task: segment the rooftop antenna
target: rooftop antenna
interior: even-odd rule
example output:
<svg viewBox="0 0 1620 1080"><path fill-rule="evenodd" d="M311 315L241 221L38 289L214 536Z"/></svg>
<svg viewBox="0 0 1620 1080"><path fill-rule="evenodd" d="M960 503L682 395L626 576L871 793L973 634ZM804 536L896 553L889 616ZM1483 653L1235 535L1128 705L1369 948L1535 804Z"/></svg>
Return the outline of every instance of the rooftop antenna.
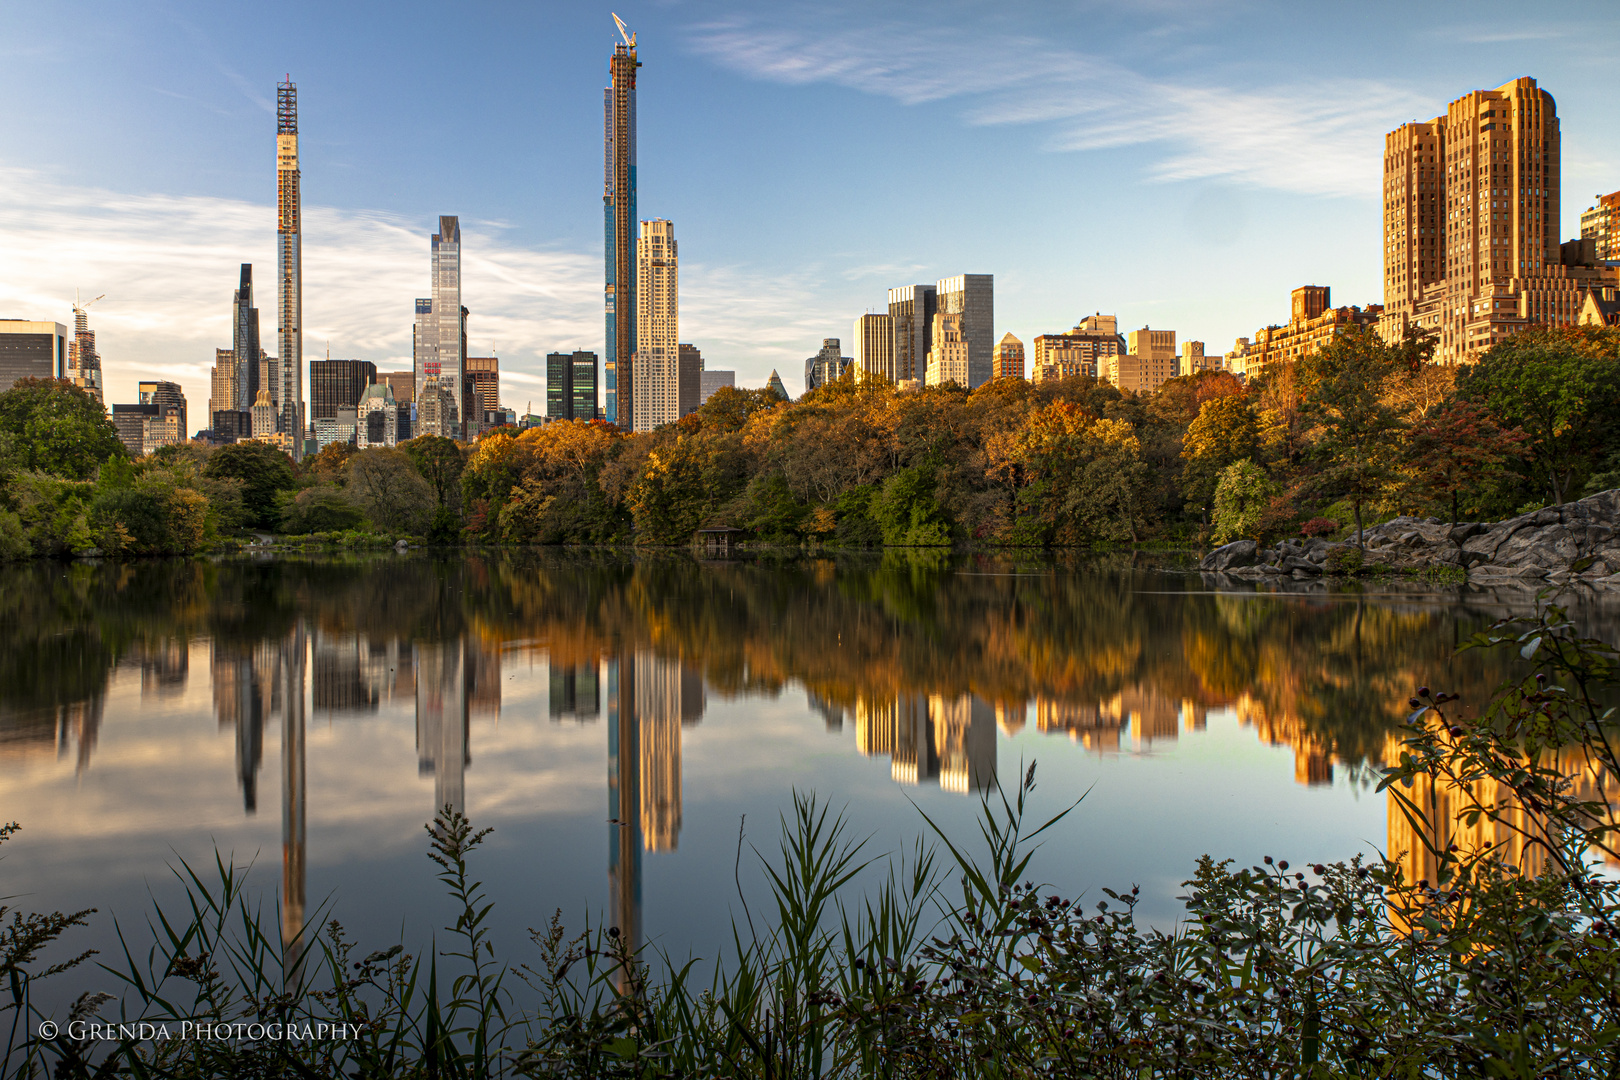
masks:
<svg viewBox="0 0 1620 1080"><path fill-rule="evenodd" d="M623 39L628 47L634 49L636 46L636 38L634 34L630 32L623 21L614 13L610 13L612 16Z"/></svg>

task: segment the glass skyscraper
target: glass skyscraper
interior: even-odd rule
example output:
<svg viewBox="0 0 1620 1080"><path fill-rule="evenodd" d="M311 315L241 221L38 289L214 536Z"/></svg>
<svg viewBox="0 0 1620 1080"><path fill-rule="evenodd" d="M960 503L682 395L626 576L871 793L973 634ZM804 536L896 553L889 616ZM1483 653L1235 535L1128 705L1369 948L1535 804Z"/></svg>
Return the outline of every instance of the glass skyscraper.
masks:
<svg viewBox="0 0 1620 1080"><path fill-rule="evenodd" d="M431 434L461 438L463 379L465 364L465 337L460 285L460 246L459 219L455 216L440 216L440 231L431 237L431 276L433 296L416 300L414 367L419 436Z"/></svg>
<svg viewBox="0 0 1620 1080"><path fill-rule="evenodd" d="M633 428L633 357L637 347L636 264L637 227L635 146L637 53L635 35L626 35L623 43L616 46L610 61L610 84L604 91L604 137L605 317L606 339L605 364L605 419L627 431Z"/></svg>
<svg viewBox="0 0 1620 1080"><path fill-rule="evenodd" d="M964 274L940 280L937 284L938 312L961 315L961 333L968 346L968 366L969 388L975 388L991 379L995 339L993 333L993 274Z"/></svg>

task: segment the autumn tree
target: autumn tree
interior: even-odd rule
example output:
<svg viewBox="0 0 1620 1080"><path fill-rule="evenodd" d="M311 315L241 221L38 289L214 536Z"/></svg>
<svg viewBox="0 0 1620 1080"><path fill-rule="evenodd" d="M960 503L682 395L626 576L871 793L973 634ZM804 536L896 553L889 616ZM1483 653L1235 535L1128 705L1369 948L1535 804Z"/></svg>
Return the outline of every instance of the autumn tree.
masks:
<svg viewBox="0 0 1620 1080"><path fill-rule="evenodd" d="M1405 456L1411 486L1419 496L1431 502L1449 503L1452 524L1458 522L1460 503L1465 493L1478 494L1503 472L1506 464L1523 455L1524 433L1516 429L1504 431L1484 408L1471 401L1455 401L1430 409L1414 422L1406 437Z"/></svg>

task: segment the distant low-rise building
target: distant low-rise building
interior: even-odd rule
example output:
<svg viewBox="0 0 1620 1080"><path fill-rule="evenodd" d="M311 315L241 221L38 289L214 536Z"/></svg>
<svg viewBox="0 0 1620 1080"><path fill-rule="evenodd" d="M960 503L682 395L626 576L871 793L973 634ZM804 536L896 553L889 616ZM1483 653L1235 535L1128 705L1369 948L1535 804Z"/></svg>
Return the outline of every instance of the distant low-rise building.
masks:
<svg viewBox="0 0 1620 1080"><path fill-rule="evenodd" d="M1128 353L1109 357L1100 367L1099 374L1122 391L1147 392L1155 390L1165 382L1177 376L1179 371L1179 359L1176 352L1175 330L1155 330L1144 327L1128 333Z"/></svg>
<svg viewBox="0 0 1620 1080"><path fill-rule="evenodd" d="M1082 319L1070 333L1040 335L1034 339L1030 378L1034 383L1080 376L1099 377L1103 367L1110 359L1127 352L1126 340L1119 334L1116 316L1098 314Z"/></svg>
<svg viewBox="0 0 1620 1080"><path fill-rule="evenodd" d="M1581 214L1581 239L1594 241L1594 256L1601 261L1620 261L1620 190L1600 197L1594 205Z"/></svg>
<svg viewBox="0 0 1620 1080"><path fill-rule="evenodd" d="M992 378L1025 378L1025 352L1023 342L1008 331L993 349Z"/></svg>
<svg viewBox="0 0 1620 1080"><path fill-rule="evenodd" d="M1597 289L1589 290L1585 295L1577 321L1577 325L1620 327L1620 290L1613 286L1605 286Z"/></svg>
<svg viewBox="0 0 1620 1080"><path fill-rule="evenodd" d="M1296 361L1315 352L1339 334L1354 327L1376 328L1383 313L1382 305L1371 305L1365 309L1353 306L1332 308L1329 286L1305 285L1292 291L1291 317L1287 325L1265 327L1256 332L1246 360L1246 375L1254 376L1264 372L1268 365L1286 361Z"/></svg>
<svg viewBox="0 0 1620 1080"><path fill-rule="evenodd" d="M1187 341L1182 344L1178 372L1179 376L1189 376L1205 370L1222 368L1222 357L1218 354L1206 355L1204 342L1200 341Z"/></svg>
<svg viewBox="0 0 1620 1080"><path fill-rule="evenodd" d="M319 449L334 444L353 444L357 443L358 413L357 408L339 407L334 416L320 418L314 421L315 440Z"/></svg>

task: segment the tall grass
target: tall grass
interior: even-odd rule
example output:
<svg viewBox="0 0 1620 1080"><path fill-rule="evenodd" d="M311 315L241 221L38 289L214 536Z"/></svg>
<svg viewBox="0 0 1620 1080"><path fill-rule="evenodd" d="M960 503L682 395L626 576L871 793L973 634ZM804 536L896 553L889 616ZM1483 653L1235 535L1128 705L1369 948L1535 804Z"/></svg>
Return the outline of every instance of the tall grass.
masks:
<svg viewBox="0 0 1620 1080"><path fill-rule="evenodd" d="M767 911L741 910L728 945L700 981L693 966L634 952L613 927L565 928L559 915L531 934L531 956L505 960L488 929L490 905L471 867L486 831L447 809L427 828L439 880L454 900L457 918L417 955L399 946L363 955L334 920L302 950L283 950L277 920L250 898L241 870L220 858L207 874L181 866L188 904L175 913L155 909L136 945L120 930L121 955L97 968L111 993L86 994L72 1018L167 1024L353 1024L346 1039L76 1039L61 1018L46 1018L32 1005L31 985L75 966L90 971L84 957L41 967L41 951L91 914L14 917L4 933L3 976L10 989L5 1075L211 1077L1610 1077L1620 1075L1620 893L1591 855L1612 850L1612 808L1570 781L1584 769L1620 778L1605 697L1616 681L1616 653L1577 636L1557 608L1524 625L1504 624L1474 643L1518 648L1542 669L1472 717L1462 716L1448 694L1414 697L1406 753L1384 779L1423 838L1438 879L1409 882L1398 861L1357 860L1304 867L1268 857L1259 866L1201 859L1183 897L1186 916L1172 932L1137 925L1137 890L1104 890L1089 907L1036 884L1031 857L1057 824L1077 808L1031 817L1032 765L1014 788L984 798L977 837L952 837L924 814L933 841L886 857L814 796L796 795L774 851L760 860L773 902ZM1516 844L1469 844L1454 825L1489 822L1519 832ZM1449 804L1459 820L1439 823L1441 783L1466 793ZM52 1039L33 1034L46 1019L64 1024ZM1525 874L1508 847L1542 869Z"/></svg>

